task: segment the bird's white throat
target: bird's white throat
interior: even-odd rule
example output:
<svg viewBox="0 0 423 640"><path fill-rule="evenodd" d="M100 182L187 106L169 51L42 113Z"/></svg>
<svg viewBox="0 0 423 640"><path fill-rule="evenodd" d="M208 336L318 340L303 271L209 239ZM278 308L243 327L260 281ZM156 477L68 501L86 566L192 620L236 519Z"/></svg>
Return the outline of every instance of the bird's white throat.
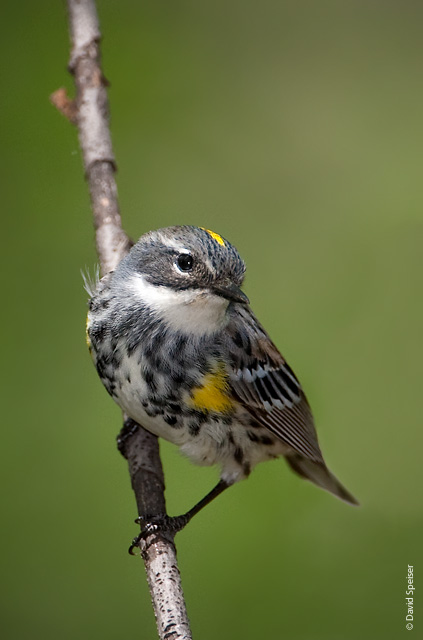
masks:
<svg viewBox="0 0 423 640"><path fill-rule="evenodd" d="M197 289L175 290L170 287L150 284L141 274L136 274L131 280L130 287L139 300L146 304L172 329L188 334L202 335L214 333L223 327L227 321L226 313L229 302L224 298L204 289Z"/></svg>

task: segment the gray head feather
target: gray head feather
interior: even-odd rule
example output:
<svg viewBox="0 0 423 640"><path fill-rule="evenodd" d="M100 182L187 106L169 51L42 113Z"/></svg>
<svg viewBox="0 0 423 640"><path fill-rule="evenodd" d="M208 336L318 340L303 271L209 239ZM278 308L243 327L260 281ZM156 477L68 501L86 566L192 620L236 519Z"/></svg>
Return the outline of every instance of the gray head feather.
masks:
<svg viewBox="0 0 423 640"><path fill-rule="evenodd" d="M201 288L211 288L225 284L232 283L239 287L243 282L245 271L245 265L238 252L228 241L213 232L194 226L172 226L147 233L143 235L119 265L115 272L114 280L127 276L135 272L141 274L152 285L167 286L178 289ZM178 257L188 254L192 259L192 268L187 271L182 270L178 265Z"/></svg>

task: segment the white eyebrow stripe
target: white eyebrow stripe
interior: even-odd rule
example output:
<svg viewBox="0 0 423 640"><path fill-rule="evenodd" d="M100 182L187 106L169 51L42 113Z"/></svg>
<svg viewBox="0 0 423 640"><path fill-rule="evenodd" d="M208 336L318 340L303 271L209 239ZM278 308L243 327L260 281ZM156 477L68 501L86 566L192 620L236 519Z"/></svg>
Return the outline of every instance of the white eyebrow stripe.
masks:
<svg viewBox="0 0 423 640"><path fill-rule="evenodd" d="M184 246L184 245L171 238L164 236L166 235L160 234L160 239L166 247L172 248L181 253L187 253L191 254L191 251Z"/></svg>
<svg viewBox="0 0 423 640"><path fill-rule="evenodd" d="M170 248L174 249L180 253L186 253L193 256L192 251L185 246L181 244L170 238L160 235L162 241L164 245ZM215 273L215 269L212 263L207 255L203 255L201 259L207 267L211 273Z"/></svg>

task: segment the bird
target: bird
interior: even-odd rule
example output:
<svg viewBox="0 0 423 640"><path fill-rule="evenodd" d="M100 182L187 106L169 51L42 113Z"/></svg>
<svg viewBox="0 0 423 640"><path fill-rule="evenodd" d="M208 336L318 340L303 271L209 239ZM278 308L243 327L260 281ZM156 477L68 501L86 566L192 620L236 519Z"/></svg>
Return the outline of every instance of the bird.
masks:
<svg viewBox="0 0 423 640"><path fill-rule="evenodd" d="M110 395L134 424L139 424L152 433L175 444L188 459L200 466L220 465L220 478L213 490L182 516L158 516L147 523L149 527L179 531L207 504L231 485L248 477L257 463L283 457L294 472L349 504L356 505L357 501L327 467L320 448L311 409L299 380L252 311L247 296L242 290L246 267L236 248L221 235L206 228L185 225L168 227L144 233L112 272L87 287L90 296L87 323L87 342L100 379Z"/></svg>

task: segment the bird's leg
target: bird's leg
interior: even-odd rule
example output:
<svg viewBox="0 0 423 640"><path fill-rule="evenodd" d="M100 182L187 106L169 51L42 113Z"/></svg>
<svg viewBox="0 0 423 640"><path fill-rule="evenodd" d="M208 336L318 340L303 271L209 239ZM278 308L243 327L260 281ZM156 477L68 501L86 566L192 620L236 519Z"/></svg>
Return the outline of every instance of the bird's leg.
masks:
<svg viewBox="0 0 423 640"><path fill-rule="evenodd" d="M141 534L134 538L128 552L132 555L134 548L139 546L140 541L156 531L160 531L164 533L169 533L173 536L185 527L192 518L226 489L231 485L223 480L220 480L216 486L202 499L188 511L184 514L174 517L166 515L150 516L140 516L134 521L142 526Z"/></svg>
<svg viewBox="0 0 423 640"><path fill-rule="evenodd" d="M183 515L172 518L169 520L175 520L178 527L176 530L179 531L191 520L193 516L200 512L203 508L209 504L219 495L226 489L231 485L223 480L220 480L216 486L202 499L187 512ZM180 523L183 526L179 526Z"/></svg>

